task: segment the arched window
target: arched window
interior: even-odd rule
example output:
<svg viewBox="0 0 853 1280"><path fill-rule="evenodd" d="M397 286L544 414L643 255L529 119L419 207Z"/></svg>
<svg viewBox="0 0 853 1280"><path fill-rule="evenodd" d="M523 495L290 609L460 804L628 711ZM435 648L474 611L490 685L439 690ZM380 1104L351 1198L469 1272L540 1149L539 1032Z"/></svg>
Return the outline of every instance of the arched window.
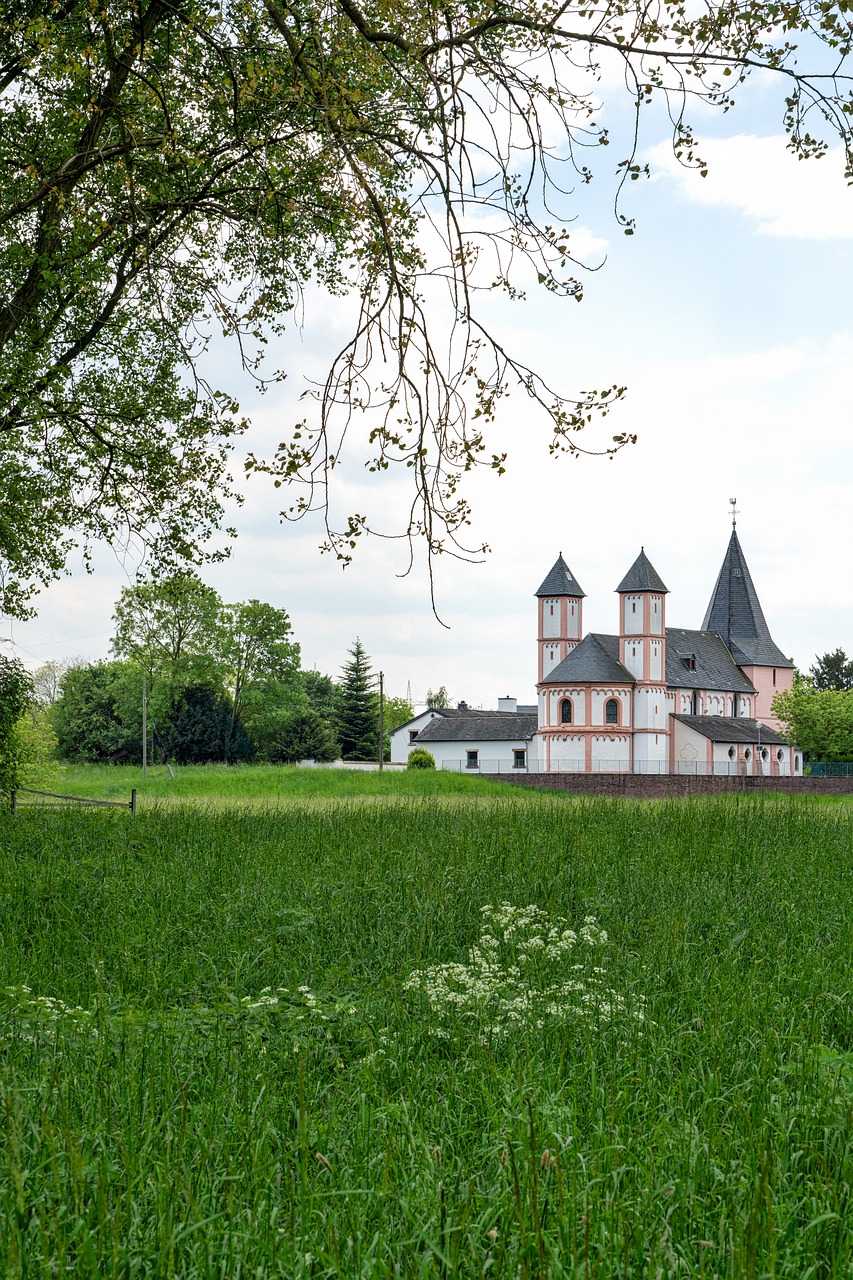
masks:
<svg viewBox="0 0 853 1280"><path fill-rule="evenodd" d="M699 704L698 693L694 691L691 698L691 715L695 716L699 714Z"/></svg>
<svg viewBox="0 0 853 1280"><path fill-rule="evenodd" d="M571 724L573 721L573 706L570 698L564 698L561 703L561 723L566 724Z"/></svg>
<svg viewBox="0 0 853 1280"><path fill-rule="evenodd" d="M781 762L784 757L784 753L781 748L777 750L776 757L777 761Z"/></svg>
<svg viewBox="0 0 853 1280"><path fill-rule="evenodd" d="M729 759L734 759L736 756L736 749L733 745L728 748L728 755Z"/></svg>
<svg viewBox="0 0 853 1280"><path fill-rule="evenodd" d="M605 724L619 724L619 706L618 701L614 698L610 698L605 705Z"/></svg>

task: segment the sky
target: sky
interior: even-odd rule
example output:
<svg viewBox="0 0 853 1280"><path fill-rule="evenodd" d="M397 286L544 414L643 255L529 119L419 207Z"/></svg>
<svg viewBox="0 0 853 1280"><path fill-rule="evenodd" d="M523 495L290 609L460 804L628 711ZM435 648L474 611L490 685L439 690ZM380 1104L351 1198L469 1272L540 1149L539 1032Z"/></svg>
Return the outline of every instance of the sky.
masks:
<svg viewBox="0 0 853 1280"><path fill-rule="evenodd" d="M318 549L323 535L318 523L281 524L282 493L261 476L244 484L245 505L232 515L239 534L228 562L201 570L226 601L261 599L288 610L305 667L337 675L358 636L390 693L423 704L427 689L445 685L452 699L490 708L505 694L527 703L535 699L536 621L534 593L561 552L586 593L584 630L617 631L615 588L643 547L669 589L666 618L671 625L700 628L731 533L730 498L737 498L738 532L773 638L802 670L838 646L853 653L853 434L850 429L853 349L853 198L837 151L818 162L797 162L780 137L778 94L762 79L748 87L741 107L723 116L700 110L693 117L708 177L678 167L659 121L640 143L652 176L630 185L623 207L637 222L635 235L624 236L611 213L615 183L605 170L574 196L573 242L597 270L585 274L582 304L533 291L519 304L492 293L480 299L481 311L511 349L567 394L616 383L629 388L622 404L583 434L586 448L602 449L616 432L636 433L637 441L613 457L550 458L548 424L520 391L505 400L489 441L490 451L508 451L506 475L477 474L466 489L474 510L473 539L490 544L482 564L443 558L434 563L436 618L422 554L406 577L406 547L386 540L366 543L346 570ZM89 576L79 564L42 594L32 621L0 620L3 653L17 653L31 669L47 659L108 657L115 601L134 578L135 564L99 546ZM283 341L288 381L260 401L221 352L220 371L254 422L239 449L271 450L304 408L298 397L347 333L348 304L308 291L303 325ZM372 476L353 466L342 476L336 500L344 510L381 510L391 526L406 504L405 477Z"/></svg>

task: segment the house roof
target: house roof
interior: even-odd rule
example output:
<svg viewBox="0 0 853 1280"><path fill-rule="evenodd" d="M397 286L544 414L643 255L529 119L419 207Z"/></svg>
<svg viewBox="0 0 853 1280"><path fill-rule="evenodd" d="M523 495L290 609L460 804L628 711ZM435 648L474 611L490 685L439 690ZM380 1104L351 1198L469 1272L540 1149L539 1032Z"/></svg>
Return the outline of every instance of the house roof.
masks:
<svg viewBox="0 0 853 1280"><path fill-rule="evenodd" d="M721 570L703 622L703 629L719 633L728 645L738 663L742 665L765 665L788 667L793 665L772 639L737 535L733 530Z"/></svg>
<svg viewBox="0 0 853 1280"><path fill-rule="evenodd" d="M666 627L666 682L669 687L754 693L754 686L742 672L721 636L713 632ZM690 659L695 659L695 670L688 665Z"/></svg>
<svg viewBox="0 0 853 1280"><path fill-rule="evenodd" d="M762 723L759 734L758 723L755 719L714 716L679 715L672 717L704 736L716 742L727 743L746 743L756 746L760 740L761 745L786 745L786 740L768 725Z"/></svg>
<svg viewBox="0 0 853 1280"><path fill-rule="evenodd" d="M646 556L643 547L641 552L617 588L616 592L645 591L650 590L664 594L669 592L660 577Z"/></svg>
<svg viewBox="0 0 853 1280"><path fill-rule="evenodd" d="M571 649L565 658L543 678L543 683L566 684L582 683L635 684L635 679L619 660L619 637L597 633L590 633L575 647Z"/></svg>
<svg viewBox="0 0 853 1280"><path fill-rule="evenodd" d="M570 596L580 598L586 596L563 558L562 552L535 594L538 597Z"/></svg>
<svg viewBox="0 0 853 1280"><path fill-rule="evenodd" d="M498 712L478 712L469 714L461 713L449 718L435 718L418 734L417 743L430 742L508 741L525 740L532 738L538 728L538 714Z"/></svg>

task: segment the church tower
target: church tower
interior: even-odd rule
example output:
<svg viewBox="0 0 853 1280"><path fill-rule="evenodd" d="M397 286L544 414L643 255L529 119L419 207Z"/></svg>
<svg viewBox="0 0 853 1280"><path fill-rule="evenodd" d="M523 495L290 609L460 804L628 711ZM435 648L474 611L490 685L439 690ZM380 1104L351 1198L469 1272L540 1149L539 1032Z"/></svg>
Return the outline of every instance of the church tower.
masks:
<svg viewBox="0 0 853 1280"><path fill-rule="evenodd" d="M642 549L640 554L617 588L620 598L619 659L635 679L632 720L633 732L633 759L635 772L644 772L644 766L656 770L669 760L669 719L666 692L666 655L665 598L668 590Z"/></svg>
<svg viewBox="0 0 853 1280"><path fill-rule="evenodd" d="M757 691L755 718L779 730L780 724L771 713L772 700L776 693L793 687L793 665L772 639L737 535L733 510L733 528L728 548L701 629L719 634L727 644L736 662Z"/></svg>
<svg viewBox="0 0 853 1280"><path fill-rule="evenodd" d="M582 602L585 595L561 554L535 594L538 599L538 683L582 640Z"/></svg>

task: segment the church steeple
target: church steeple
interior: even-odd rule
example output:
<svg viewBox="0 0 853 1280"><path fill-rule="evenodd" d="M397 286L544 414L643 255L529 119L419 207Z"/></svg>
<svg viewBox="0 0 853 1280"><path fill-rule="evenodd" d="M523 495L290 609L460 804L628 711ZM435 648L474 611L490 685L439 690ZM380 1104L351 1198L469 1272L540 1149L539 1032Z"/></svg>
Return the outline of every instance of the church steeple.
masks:
<svg viewBox="0 0 853 1280"><path fill-rule="evenodd" d="M582 639L582 601L585 595L561 554L536 592L538 599L538 679L539 683Z"/></svg>
<svg viewBox="0 0 853 1280"><path fill-rule="evenodd" d="M702 630L715 632L722 636L740 666L788 667L792 665L772 639L734 526L729 544L717 582L702 625Z"/></svg>
<svg viewBox="0 0 853 1280"><path fill-rule="evenodd" d="M665 596L668 590L641 547L640 554L616 589L620 596L620 626L619 630L620 660L640 684L661 685L665 679Z"/></svg>

